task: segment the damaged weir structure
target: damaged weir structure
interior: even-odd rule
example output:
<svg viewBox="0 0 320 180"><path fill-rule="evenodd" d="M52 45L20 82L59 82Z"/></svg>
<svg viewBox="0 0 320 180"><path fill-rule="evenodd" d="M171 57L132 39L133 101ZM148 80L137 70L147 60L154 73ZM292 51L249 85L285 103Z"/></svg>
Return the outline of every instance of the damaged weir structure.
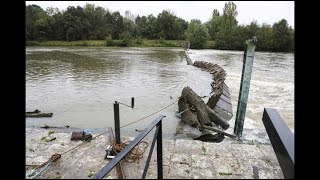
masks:
<svg viewBox="0 0 320 180"><path fill-rule="evenodd" d="M228 122L233 116L232 112L232 108L231 99L228 86L224 82L226 78L226 73L224 69L218 65L207 62L201 61L196 61L193 63L186 50L186 59L188 65L192 65L199 68L212 74L212 78L213 82L211 84L212 89L211 94L207 103L206 103L188 86L183 89L180 97L178 103L181 120L185 123L192 127L197 128L203 133L199 136L194 139L205 141L221 142L224 138L225 135L234 138L235 135L226 133L223 131L229 128ZM218 132L214 136L211 131ZM212 127L215 126L221 127L220 129Z"/></svg>

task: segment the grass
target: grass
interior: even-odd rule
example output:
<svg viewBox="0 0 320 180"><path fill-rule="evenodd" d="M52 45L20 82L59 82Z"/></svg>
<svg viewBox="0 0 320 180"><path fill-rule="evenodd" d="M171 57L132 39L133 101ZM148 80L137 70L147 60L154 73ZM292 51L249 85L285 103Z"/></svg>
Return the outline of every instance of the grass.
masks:
<svg viewBox="0 0 320 180"><path fill-rule="evenodd" d="M176 133L176 135L181 134L182 134L183 130L183 127L179 126L177 126L176 131L175 135Z"/></svg>
<svg viewBox="0 0 320 180"><path fill-rule="evenodd" d="M107 44L106 40L82 40L80 41L41 41L43 42L35 41L26 41L26 46L107 46ZM161 40L155 39L157 40L141 39L132 39L128 45L126 46L131 47L182 47L182 44L186 44L186 40ZM108 45L109 46L117 47L120 46L124 46L122 42L122 40L109 40ZM214 41L207 41L207 43L205 49L212 49L215 45Z"/></svg>
<svg viewBox="0 0 320 180"><path fill-rule="evenodd" d="M89 178L90 178L94 175L95 175L94 171L90 171L88 175L86 176Z"/></svg>
<svg viewBox="0 0 320 180"><path fill-rule="evenodd" d="M29 148L30 153L31 152L33 152L35 151L31 148Z"/></svg>
<svg viewBox="0 0 320 180"><path fill-rule="evenodd" d="M204 146L202 146L202 150L204 154L206 154L207 150Z"/></svg>
<svg viewBox="0 0 320 180"><path fill-rule="evenodd" d="M52 130L49 130L48 133L48 135L50 135L56 132Z"/></svg>
<svg viewBox="0 0 320 180"><path fill-rule="evenodd" d="M54 178L56 179L61 179L62 177L63 176L59 175Z"/></svg>
<svg viewBox="0 0 320 180"><path fill-rule="evenodd" d="M267 158L265 158L264 161L270 165L272 165L271 159Z"/></svg>
<svg viewBox="0 0 320 180"><path fill-rule="evenodd" d="M228 175L232 175L232 173L219 172L219 175L222 176Z"/></svg>
<svg viewBox="0 0 320 180"><path fill-rule="evenodd" d="M42 137L41 140L45 140L46 138L47 137Z"/></svg>

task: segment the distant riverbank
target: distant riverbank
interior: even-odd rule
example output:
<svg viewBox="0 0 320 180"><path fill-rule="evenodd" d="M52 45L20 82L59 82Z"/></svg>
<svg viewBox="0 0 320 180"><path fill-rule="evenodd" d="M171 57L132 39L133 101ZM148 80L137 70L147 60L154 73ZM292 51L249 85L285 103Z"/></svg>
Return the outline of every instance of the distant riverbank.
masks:
<svg viewBox="0 0 320 180"><path fill-rule="evenodd" d="M26 46L100 46L119 47L185 47L187 43L187 41L183 40L156 40L138 39L134 39L129 42L125 42L122 40L93 40L71 41L26 41ZM214 41L207 41L205 49L213 49L214 45Z"/></svg>

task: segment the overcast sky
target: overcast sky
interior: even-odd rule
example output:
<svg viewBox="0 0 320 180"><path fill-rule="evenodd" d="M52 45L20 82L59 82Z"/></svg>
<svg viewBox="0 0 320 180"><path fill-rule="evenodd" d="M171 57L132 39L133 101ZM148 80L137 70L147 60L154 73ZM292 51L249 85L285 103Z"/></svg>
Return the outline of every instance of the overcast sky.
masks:
<svg viewBox="0 0 320 180"><path fill-rule="evenodd" d="M175 13L175 15L185 20L189 21L192 19L200 19L202 23L209 20L212 14L213 9L217 9L222 15L224 4L228 1L220 1L216 2L210 1L137 1L26 1L26 5L33 4L40 5L44 10L48 7L56 7L63 11L69 6L75 6L79 5L82 7L87 3L95 4L96 5L112 11L119 11L123 16L128 9L133 14L142 16L152 14L156 16L164 10L170 10ZM238 14L237 19L240 24L248 24L256 19L259 24L266 23L271 25L283 18L287 20L290 26L294 27L294 1L233 1L237 6L237 10Z"/></svg>

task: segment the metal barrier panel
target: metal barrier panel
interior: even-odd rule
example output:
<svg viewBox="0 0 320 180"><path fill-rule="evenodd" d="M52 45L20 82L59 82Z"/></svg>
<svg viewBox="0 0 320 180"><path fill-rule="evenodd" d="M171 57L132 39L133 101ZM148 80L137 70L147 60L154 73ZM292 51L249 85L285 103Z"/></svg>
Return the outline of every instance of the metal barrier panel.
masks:
<svg viewBox="0 0 320 180"><path fill-rule="evenodd" d="M281 168L284 176L284 178L289 179L294 178L294 136L286 124L282 119L277 110L269 108L264 108L264 110L262 120L263 122L274 150Z"/></svg>
<svg viewBox="0 0 320 180"><path fill-rule="evenodd" d="M157 125L157 129L156 133L158 134L153 138L157 138L157 151L158 171L158 178L162 180L163 175L162 158L162 128L161 123L162 119L166 116L161 115L158 117L145 129L129 144L113 159L95 175L92 179L101 179L115 167L132 149L148 134L149 134L152 129Z"/></svg>

